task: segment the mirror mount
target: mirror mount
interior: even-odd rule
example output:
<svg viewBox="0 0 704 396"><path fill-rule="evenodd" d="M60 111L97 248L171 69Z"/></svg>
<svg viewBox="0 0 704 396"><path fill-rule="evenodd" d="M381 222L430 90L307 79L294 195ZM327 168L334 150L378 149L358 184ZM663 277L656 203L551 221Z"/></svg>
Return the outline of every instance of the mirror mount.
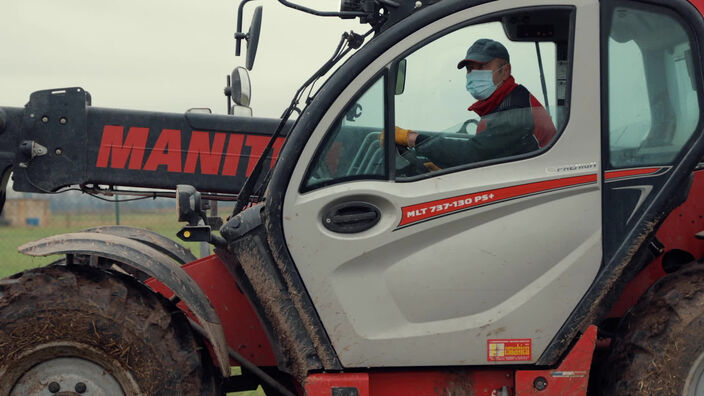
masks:
<svg viewBox="0 0 704 396"><path fill-rule="evenodd" d="M226 97L227 105L226 103L227 113L229 115L231 115L231 101L232 95L231 76L227 74L226 79L226 85L224 89L224 94Z"/></svg>

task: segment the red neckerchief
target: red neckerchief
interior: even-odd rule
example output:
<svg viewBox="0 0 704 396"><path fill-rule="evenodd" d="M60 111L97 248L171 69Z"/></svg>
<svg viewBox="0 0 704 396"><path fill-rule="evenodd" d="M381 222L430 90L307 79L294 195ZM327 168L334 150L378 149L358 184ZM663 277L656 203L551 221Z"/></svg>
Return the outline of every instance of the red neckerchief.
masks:
<svg viewBox="0 0 704 396"><path fill-rule="evenodd" d="M515 82L513 76L509 76L509 78L503 82L489 98L477 101L467 109L476 113L481 117L489 113L499 106L499 105L512 90L518 86Z"/></svg>

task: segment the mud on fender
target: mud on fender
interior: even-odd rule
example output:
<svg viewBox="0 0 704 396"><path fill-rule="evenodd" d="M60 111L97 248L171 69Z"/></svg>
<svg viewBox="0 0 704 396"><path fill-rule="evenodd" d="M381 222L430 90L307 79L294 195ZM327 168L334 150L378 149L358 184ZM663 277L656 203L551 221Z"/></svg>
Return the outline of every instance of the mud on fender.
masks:
<svg viewBox="0 0 704 396"><path fill-rule="evenodd" d="M293 298L287 282L275 259L267 242L266 233L262 223L262 210L264 205L260 204L245 210L231 219L221 228L220 233L227 241L229 253L235 256L236 260L227 260L227 264L240 268L239 274L241 278L237 283L247 286L244 291L248 296L253 306L263 321L277 358L279 369L293 375L300 380L306 377L309 371L322 369L323 365L317 353L310 329L306 325L305 314Z"/></svg>

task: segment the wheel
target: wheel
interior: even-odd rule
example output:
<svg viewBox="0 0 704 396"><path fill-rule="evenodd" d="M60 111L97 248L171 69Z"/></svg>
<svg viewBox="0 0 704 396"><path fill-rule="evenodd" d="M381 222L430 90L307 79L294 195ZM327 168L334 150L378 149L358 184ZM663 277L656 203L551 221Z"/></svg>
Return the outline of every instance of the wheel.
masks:
<svg viewBox="0 0 704 396"><path fill-rule="evenodd" d="M0 281L0 395L90 394L99 395L219 395L219 380L206 351L192 332L185 316L167 300L128 276L83 266L51 266L31 270Z"/></svg>
<svg viewBox="0 0 704 396"><path fill-rule="evenodd" d="M604 395L704 395L704 264L695 263L665 277L652 286L639 302L626 316L620 327L623 337L614 340L615 345L605 367L607 372Z"/></svg>

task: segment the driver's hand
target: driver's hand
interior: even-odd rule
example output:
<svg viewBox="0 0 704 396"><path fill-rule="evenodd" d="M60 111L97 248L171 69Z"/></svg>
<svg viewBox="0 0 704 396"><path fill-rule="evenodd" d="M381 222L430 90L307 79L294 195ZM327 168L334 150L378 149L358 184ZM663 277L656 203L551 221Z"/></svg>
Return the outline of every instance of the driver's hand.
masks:
<svg viewBox="0 0 704 396"><path fill-rule="evenodd" d="M442 170L442 169L432 162L425 162L424 165L429 171L438 171Z"/></svg>
<svg viewBox="0 0 704 396"><path fill-rule="evenodd" d="M408 129L401 128L395 125L395 140L394 138L396 144L401 146L408 147L410 146L409 141L409 135L416 135L416 133ZM379 142L383 147L385 131L382 129L379 139Z"/></svg>
<svg viewBox="0 0 704 396"><path fill-rule="evenodd" d="M397 145L400 145L408 148L409 144L408 140L409 132L413 132L411 130L402 128L401 128L397 126L395 128L395 141Z"/></svg>

